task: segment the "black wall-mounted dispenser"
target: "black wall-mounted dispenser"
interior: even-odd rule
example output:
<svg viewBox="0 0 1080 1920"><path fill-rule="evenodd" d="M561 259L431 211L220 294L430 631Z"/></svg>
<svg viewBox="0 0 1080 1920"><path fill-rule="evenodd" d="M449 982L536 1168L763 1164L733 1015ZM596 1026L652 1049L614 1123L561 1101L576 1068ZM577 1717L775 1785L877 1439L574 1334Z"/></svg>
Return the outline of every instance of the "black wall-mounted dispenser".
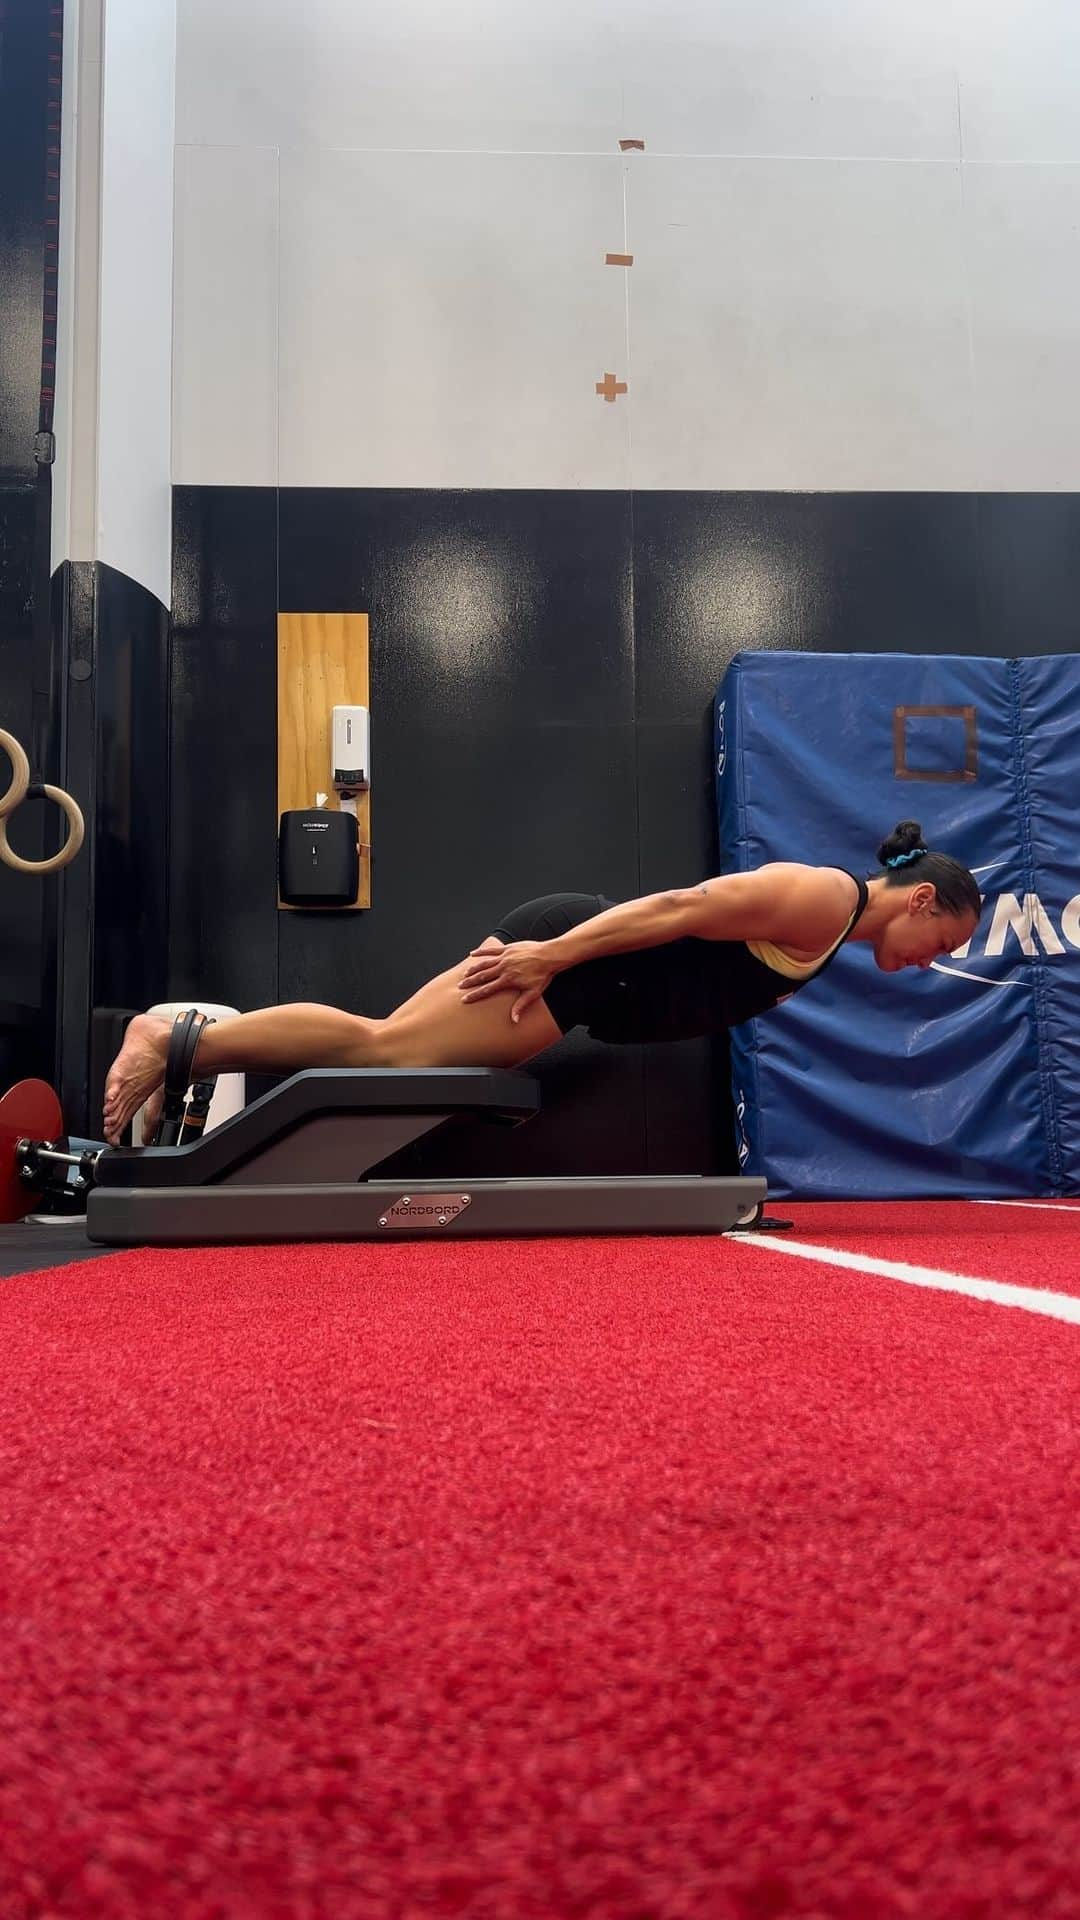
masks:
<svg viewBox="0 0 1080 1920"><path fill-rule="evenodd" d="M283 903L298 907L332 907L353 905L358 898L360 873L358 821L353 813L314 807L287 811L280 816L278 855L279 894Z"/></svg>

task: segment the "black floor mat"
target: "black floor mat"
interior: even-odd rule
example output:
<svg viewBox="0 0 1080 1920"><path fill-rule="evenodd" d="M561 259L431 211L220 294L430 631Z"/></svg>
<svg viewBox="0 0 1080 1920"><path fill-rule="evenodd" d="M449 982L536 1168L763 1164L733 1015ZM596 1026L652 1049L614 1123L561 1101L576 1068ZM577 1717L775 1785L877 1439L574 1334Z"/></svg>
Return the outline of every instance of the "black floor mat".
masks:
<svg viewBox="0 0 1080 1920"><path fill-rule="evenodd" d="M84 1219L44 1223L25 1220L0 1227L0 1278L106 1255L117 1250L90 1243L86 1237Z"/></svg>

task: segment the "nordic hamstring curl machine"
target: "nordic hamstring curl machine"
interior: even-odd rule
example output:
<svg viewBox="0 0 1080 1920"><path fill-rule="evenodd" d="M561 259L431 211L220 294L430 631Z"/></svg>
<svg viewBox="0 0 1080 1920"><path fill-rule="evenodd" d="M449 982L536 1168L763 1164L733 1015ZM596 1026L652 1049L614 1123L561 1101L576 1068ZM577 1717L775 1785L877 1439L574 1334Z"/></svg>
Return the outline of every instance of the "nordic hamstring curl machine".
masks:
<svg viewBox="0 0 1080 1920"><path fill-rule="evenodd" d="M604 1234L713 1233L759 1224L766 1191L764 1179L704 1177L516 1178L415 1181L372 1177L392 1154L456 1120L480 1117L520 1125L540 1108L537 1082L521 1072L475 1068L415 1069L310 1070L298 1073L205 1135L200 1131L205 1113L194 1112L194 1143L171 1145L67 1153L56 1096L41 1083L25 1082L0 1101L0 1193L9 1221L49 1196L86 1209L86 1233L92 1242L116 1246ZM196 1086L187 1107L208 1106L209 1082ZM30 1128L49 1131L50 1139L30 1138Z"/></svg>
<svg viewBox="0 0 1080 1920"><path fill-rule="evenodd" d="M539 1109L539 1087L529 1076L509 1070L458 1069L314 1070L299 1073L190 1146L107 1149L100 1155L87 1205L88 1238L111 1245L373 1239L507 1237L516 1235L725 1232L760 1207L766 1194L764 1180L693 1177L522 1179L390 1181L370 1177L389 1156L456 1119L478 1117L520 1124Z"/></svg>

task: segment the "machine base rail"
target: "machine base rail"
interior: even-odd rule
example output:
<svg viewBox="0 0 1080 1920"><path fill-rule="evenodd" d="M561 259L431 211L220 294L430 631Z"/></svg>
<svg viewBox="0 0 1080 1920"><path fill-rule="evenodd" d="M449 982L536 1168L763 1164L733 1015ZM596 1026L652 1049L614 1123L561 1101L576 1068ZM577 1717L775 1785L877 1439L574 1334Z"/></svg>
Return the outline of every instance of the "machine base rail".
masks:
<svg viewBox="0 0 1080 1920"><path fill-rule="evenodd" d="M767 1183L761 1178L667 1176L606 1178L438 1180L273 1186L228 1184L187 1189L98 1187L89 1194L86 1221L87 1238L100 1244L134 1246L324 1241L427 1239L603 1234L721 1234L764 1204Z"/></svg>

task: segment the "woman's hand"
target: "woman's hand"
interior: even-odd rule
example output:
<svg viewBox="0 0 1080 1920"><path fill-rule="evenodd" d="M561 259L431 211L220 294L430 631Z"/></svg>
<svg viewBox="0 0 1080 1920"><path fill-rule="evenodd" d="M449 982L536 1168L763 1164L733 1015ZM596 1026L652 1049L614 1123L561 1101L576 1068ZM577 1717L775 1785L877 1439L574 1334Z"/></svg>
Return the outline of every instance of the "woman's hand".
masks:
<svg viewBox="0 0 1080 1920"><path fill-rule="evenodd" d="M545 957L545 942L522 941L494 946L487 944L470 955L471 964L458 986L464 1003L472 1002L509 989L517 989L517 994L510 1011L511 1022L517 1023L524 1012L541 997L556 972Z"/></svg>

